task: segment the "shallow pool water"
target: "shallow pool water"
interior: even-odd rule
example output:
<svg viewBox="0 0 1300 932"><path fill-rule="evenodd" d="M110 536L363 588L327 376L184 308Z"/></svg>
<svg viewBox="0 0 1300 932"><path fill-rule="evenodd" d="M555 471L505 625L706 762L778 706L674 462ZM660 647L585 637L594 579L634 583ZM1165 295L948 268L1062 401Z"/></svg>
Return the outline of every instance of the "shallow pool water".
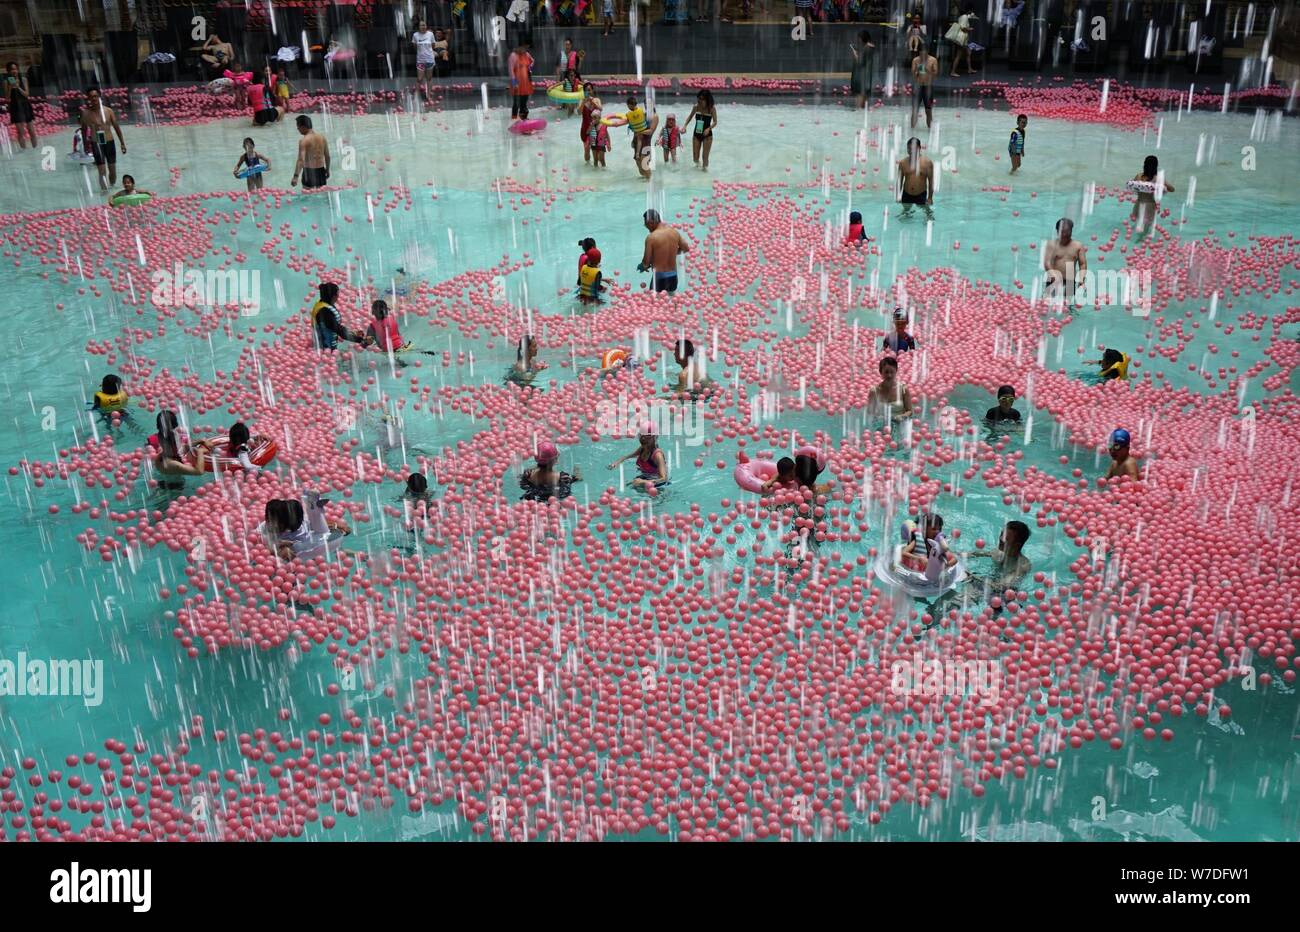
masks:
<svg viewBox="0 0 1300 932"><path fill-rule="evenodd" d="M1225 245L1293 234L1300 194L1287 180L1300 168L1300 127L1286 119L1253 138L1251 114L1163 114L1147 132L1034 118L1021 175L1007 177L1007 112L942 109L927 145L940 170L933 222L901 217L888 192L892 168L909 133L901 109L724 104L708 174L692 168L688 150L645 182L637 177L621 130L604 171L582 165L576 120L555 119L536 137L506 135L504 111L314 117L333 145L337 192L247 200L231 171L246 135L273 161L268 187L285 186L297 138L291 126L253 129L235 121L184 127L128 125L126 169L157 201L125 211L85 210L67 236L31 235L29 214L78 210L96 202L91 175L66 160L43 172L29 151L0 160L0 231L11 338L5 342L0 465L48 459L109 429L86 413L85 403L109 365L86 348L118 340L177 378L212 387L250 366L288 320L296 328L322 270L389 291L405 336L428 355L406 355L404 369L372 355L373 372L337 389L335 437L395 468L427 460L433 477L485 433L505 430L505 418L480 406L501 392L528 409L502 378L515 358L514 340L531 322L549 366L534 383L543 396L592 378L593 345L631 342L635 326L572 300L578 239L595 237L608 279L641 290L642 211L653 206L697 240L682 264L686 290L707 255L712 286L751 331L715 357L710 330L694 312L664 311L655 330L692 336L727 400L684 403L690 429L662 440L673 481L654 501L636 498L640 516L724 513L740 495L731 475L739 445L715 434L713 413L835 449L881 424L865 411L819 403L826 390L798 386L803 359L860 338L865 372L903 276L944 268L1026 297L1034 288L1038 245L1066 215L1100 267L1123 265L1119 251L1099 252L1129 213L1114 195L1153 151L1177 190L1165 200L1183 242L1217 235ZM0 695L0 752L10 766L32 757L41 772L112 737L160 752L202 720L188 754L204 771L251 765L232 741L216 742L210 731L278 730L301 738L322 713L388 716L416 695L429 658L420 652L382 651L341 694L334 661L321 650L234 648L188 658L156 591L183 578L185 555L154 546L108 562L76 540L89 521L69 508L101 496L75 482L34 485L23 472L4 475L0 539L14 580L0 626L2 654L103 660L104 702ZM1230 722L1185 719L1174 742L1131 740L1117 753L1100 741L1060 752L1057 766L991 782L978 798L957 787L948 800L897 806L877 825L851 805L846 839L1295 839L1298 707L1292 687L1276 680L1267 690L1234 693ZM893 426L904 446L879 454L904 471L918 462L905 440L912 430L967 451L980 441L1020 455L1013 465L1066 483L1104 471L1101 452L1065 429L1020 377L1034 362L1081 379L1102 345L1175 352L1138 356L1140 380L1207 396L1225 391L1220 365L1243 371L1265 359L1273 330L1243 330L1239 315L1284 316L1288 294L1233 296L1182 298L1147 318L1122 307L1084 309L1033 346L1008 334L1000 356L1028 423L1001 437L978 424L993 399L987 387L956 378L944 397L918 397L915 424ZM853 290L837 334L829 340L817 321L820 275L810 256L804 293L773 301L762 262L753 280L720 285L727 245L752 231L717 226L705 212L728 198L818 213L835 240L849 211L859 209L878 250L855 274L830 273L833 288ZM75 271L100 241L120 250L106 261L129 291L147 292L168 253L150 238L162 223L199 224L211 232L210 249L172 256L187 269L234 267L251 274L257 307L231 311L224 320L182 309L163 325ZM1022 502L963 473L975 460L959 458L929 468L936 504L963 549L997 533ZM366 803L331 830L299 825L306 838L478 838L449 801L410 812L397 789L397 805ZM429 555L449 568L470 540L420 541L402 529L399 483L356 483L355 498L370 517L346 544L353 551ZM570 425L579 442L563 446L563 468L583 472L571 496L586 507L633 474L605 468L636 441L586 437L585 425ZM837 519L868 529L831 545L848 559L888 545L902 515L878 491L836 511ZM422 285L485 269L500 319L468 326L445 317L456 301L419 292ZM1051 580L1068 581L1080 552L1055 522L1035 529L1025 554ZM749 525L709 572L745 572L736 547L771 555L790 548L776 533ZM116 506L165 511L180 493L138 485ZM516 502L518 454L480 482ZM153 430L150 412L138 408L115 442L136 446ZM676 374L665 338L657 337L651 387ZM784 379L766 398L737 374L754 368ZM208 413L183 409L187 422L223 428L229 398ZM1242 395L1245 404L1294 392L1294 382L1267 390L1257 378ZM403 410L398 433L378 417L401 397L427 407ZM757 598L789 598L799 580L754 586ZM991 593L974 586L955 604L979 612ZM942 328L939 309L916 319L920 340ZM899 620L928 606L900 598L890 610ZM1163 331L1187 310L1201 327ZM964 434L950 409L972 413L974 433ZM690 102L659 99L660 109L684 116ZM1253 170L1242 169L1242 145L1256 148ZM1300 278L1294 264L1278 270L1282 285ZM798 246L815 246L801 214ZM774 183L762 193L733 186ZM659 837L649 826L625 837Z"/></svg>

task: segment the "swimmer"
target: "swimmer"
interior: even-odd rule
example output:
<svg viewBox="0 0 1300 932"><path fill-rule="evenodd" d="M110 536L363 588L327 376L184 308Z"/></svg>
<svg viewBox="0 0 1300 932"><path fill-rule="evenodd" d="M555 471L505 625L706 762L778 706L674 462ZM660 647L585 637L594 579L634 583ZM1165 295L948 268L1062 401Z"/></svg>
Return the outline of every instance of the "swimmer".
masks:
<svg viewBox="0 0 1300 932"><path fill-rule="evenodd" d="M790 491L800 488L800 482L796 475L796 461L789 457L783 457L777 461L777 474L762 484L762 493L766 494L774 490L783 491Z"/></svg>
<svg viewBox="0 0 1300 932"><path fill-rule="evenodd" d="M865 232L862 215L857 211L851 211L849 218L849 226L848 231L842 242L846 246L855 245L861 242L866 242L870 239Z"/></svg>
<svg viewBox="0 0 1300 932"><path fill-rule="evenodd" d="M1017 118L1016 126L1011 132L1009 141L1008 150L1011 166L1010 174L1016 173L1020 167L1024 155L1027 130L1028 116L1021 113Z"/></svg>
<svg viewBox="0 0 1300 932"><path fill-rule="evenodd" d="M102 103L100 91L98 85L92 85L86 89L86 105L80 110L80 125L86 138L90 143L90 152L98 171L100 190L107 191L112 184L116 183L116 168L117 148L111 137L115 134L123 155L127 155L127 147L115 111Z"/></svg>
<svg viewBox="0 0 1300 932"><path fill-rule="evenodd" d="M252 463L249 457L250 431L244 423L238 421L230 427L226 438L213 438L199 442L196 446L196 450L202 450L207 455L216 455L236 461L245 470L251 472L259 472L261 468Z"/></svg>
<svg viewBox="0 0 1300 932"><path fill-rule="evenodd" d="M1097 365L1101 366L1100 377L1102 381L1127 379L1130 357L1126 354L1112 348L1106 348L1099 360L1086 361L1083 365Z"/></svg>
<svg viewBox="0 0 1300 932"><path fill-rule="evenodd" d="M1137 460L1130 452L1131 437L1128 431L1122 428L1112 431L1109 439L1108 448L1112 461L1106 473L1105 479L1128 478L1137 482L1139 476Z"/></svg>
<svg viewBox="0 0 1300 932"><path fill-rule="evenodd" d="M512 368L511 378L520 382L531 382L537 372L545 368L544 364L537 360L539 346L535 337L530 334L519 340L517 345L516 360Z"/></svg>
<svg viewBox="0 0 1300 932"><path fill-rule="evenodd" d="M111 373L104 377L99 391L95 392L90 405L91 409L99 413L104 421L111 423L114 415L118 415L122 419L130 418L130 412L128 407L129 397L123 386L120 377Z"/></svg>
<svg viewBox="0 0 1300 932"><path fill-rule="evenodd" d="M195 476L204 474L206 450L201 446L191 447L188 436L179 426L177 415L171 410L162 410L156 417L157 433L148 438L148 443L154 450L153 460L156 471L165 475Z"/></svg>
<svg viewBox="0 0 1300 932"><path fill-rule="evenodd" d="M986 412L985 420L992 424L1007 422L1018 424L1021 422L1021 413L1013 407L1016 397L1015 387L1008 385L1002 385L997 390L996 396L997 404Z"/></svg>
<svg viewBox="0 0 1300 932"><path fill-rule="evenodd" d="M957 558L948 548L947 541L942 532L944 524L942 517L937 514L922 515L912 537L902 550L900 561L908 568L927 571L931 560L937 557L950 567L956 564Z"/></svg>
<svg viewBox="0 0 1300 932"><path fill-rule="evenodd" d="M677 256L689 251L689 245L676 229L663 223L658 210L650 209L643 213L644 226L650 232L645 239L643 257L638 267L638 271L654 270L653 291L675 293L678 283Z"/></svg>
<svg viewBox="0 0 1300 932"><path fill-rule="evenodd" d="M427 478L422 474L413 472L406 480L402 500L410 502L428 502L432 500L432 495L429 491Z"/></svg>
<svg viewBox="0 0 1300 932"><path fill-rule="evenodd" d="M272 553L287 562L297 557L308 558L327 554L331 537L351 534L351 529L345 523L327 521L323 507L329 502L314 492L303 492L303 501L272 499L265 504L263 530Z"/></svg>
<svg viewBox="0 0 1300 932"><path fill-rule="evenodd" d="M254 168L259 165L265 165L265 169L260 173L251 174L246 178L248 191L260 190L263 186L263 175L265 171L270 169L270 161L255 150L254 140L250 137L246 137L243 141L243 150L232 173L238 178L242 168Z"/></svg>
<svg viewBox="0 0 1300 932"><path fill-rule="evenodd" d="M871 389L868 398L869 407L887 410L894 420L912 416L912 400L909 388L897 380L898 360L893 357L885 357L880 360L878 367L881 378L880 383Z"/></svg>
<svg viewBox="0 0 1300 932"><path fill-rule="evenodd" d="M677 161L676 151L681 145L681 134L676 122L675 114L669 114L659 137L658 143L663 152L665 164L670 161L675 165Z"/></svg>
<svg viewBox="0 0 1300 932"><path fill-rule="evenodd" d="M300 137L297 161L290 185L296 186L301 175L303 190L319 189L328 183L331 159L328 141L325 136L314 130L309 116L304 114L297 117L296 124Z"/></svg>
<svg viewBox="0 0 1300 932"><path fill-rule="evenodd" d="M535 460L537 465L524 471L521 477L521 485L526 492L547 493L557 490L565 490L574 482L581 481L580 469L575 468L573 475L554 468L559 458L559 451L555 444L549 441L543 441L538 444Z"/></svg>
<svg viewBox="0 0 1300 932"><path fill-rule="evenodd" d="M794 460L794 474L799 487L803 489L807 489L816 494L822 494L829 491L832 487L830 483L817 483L816 480L825 468L818 465L816 457L805 454L797 454Z"/></svg>
<svg viewBox="0 0 1300 932"><path fill-rule="evenodd" d="M602 273L599 267L601 257L599 251L593 248L584 255L586 260L579 271L578 296L580 301L585 304L593 304L600 303L603 289L602 278Z"/></svg>
<svg viewBox="0 0 1300 932"><path fill-rule="evenodd" d="M675 392L698 392L710 387L711 382L705 371L703 359L697 355L693 342L682 337L674 345L674 358L680 369Z"/></svg>
<svg viewBox="0 0 1300 932"><path fill-rule="evenodd" d="M639 436L639 445L636 450L619 458L608 466L611 471L627 460L634 457L639 475L630 483L633 487L644 489L664 486L669 478L666 458L662 450L658 448L656 435L650 430L645 429L648 425L643 425L643 431Z"/></svg>
<svg viewBox="0 0 1300 932"><path fill-rule="evenodd" d="M1139 192L1130 216L1130 220L1137 220L1136 234L1142 234L1149 224L1153 227L1158 204L1154 191L1150 192ZM1174 193L1174 187L1165 180L1156 156L1149 156L1144 159L1143 170L1134 177L1134 181L1150 183L1163 193Z"/></svg>
<svg viewBox="0 0 1300 932"><path fill-rule="evenodd" d="M883 348L887 351L898 353L915 350L916 346L915 338L907 332L908 315L906 310L901 307L896 307L893 312L894 332L887 334L883 340Z"/></svg>
<svg viewBox="0 0 1300 932"><path fill-rule="evenodd" d="M336 306L339 295L339 285L331 282L324 282L319 285L319 299L311 309L311 319L315 348L319 350L336 351L339 339L364 345L368 345L369 338L346 328L342 325Z"/></svg>
<svg viewBox="0 0 1300 932"><path fill-rule="evenodd" d="M122 177L122 190L114 193L109 196L110 203L115 200L121 197L138 194L146 195L153 197L153 192L137 188L133 176L125 173Z"/></svg>
<svg viewBox="0 0 1300 932"><path fill-rule="evenodd" d="M370 343L376 345L383 351L396 353L409 348L410 344L403 340L395 317L390 316L387 303L382 300L375 300L372 304L372 322L368 325L366 339Z"/></svg>
<svg viewBox="0 0 1300 932"><path fill-rule="evenodd" d="M1077 285L1087 274L1086 248L1078 241L1072 239L1073 221L1063 216L1056 224L1057 237L1047 242L1043 248L1043 268L1046 274L1045 296L1054 303L1074 297Z"/></svg>
<svg viewBox="0 0 1300 932"><path fill-rule="evenodd" d="M1032 571L1032 565L1029 559L1022 554L1022 549L1030 536L1030 530L1027 525L1018 520L1012 520L1007 522L1001 532L997 548L993 551L979 550L973 551L967 556L974 557L987 557L992 559L996 566L995 584L1001 589L1015 586Z"/></svg>
<svg viewBox="0 0 1300 932"><path fill-rule="evenodd" d="M928 219L933 219L933 209L934 167L932 161L923 154L923 146L918 138L912 136L907 143L907 155L897 163L898 173L898 199L903 206L899 217L906 218L911 216L913 206L920 206L925 213Z"/></svg>

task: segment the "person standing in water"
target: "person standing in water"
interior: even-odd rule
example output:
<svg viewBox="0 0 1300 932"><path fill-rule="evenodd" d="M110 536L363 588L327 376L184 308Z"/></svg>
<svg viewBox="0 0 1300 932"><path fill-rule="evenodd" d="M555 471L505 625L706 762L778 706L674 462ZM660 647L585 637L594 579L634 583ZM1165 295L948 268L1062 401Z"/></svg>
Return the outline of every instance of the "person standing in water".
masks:
<svg viewBox="0 0 1300 932"><path fill-rule="evenodd" d="M304 114L297 117L296 124L301 137L299 144L297 161L291 183L291 187L297 185L301 175L303 190L318 189L325 186L329 180L330 162L330 153L327 139L318 132L314 131L310 117Z"/></svg>
<svg viewBox="0 0 1300 932"><path fill-rule="evenodd" d="M37 149L37 138L35 130L35 115L30 99L30 89L27 77L21 73L19 65L11 60L7 65L7 71L4 77L4 95L11 123L16 132L19 149L26 148L26 140L30 140L32 149Z"/></svg>
<svg viewBox="0 0 1300 932"><path fill-rule="evenodd" d="M649 232L645 240L643 257L637 271L654 270L653 291L674 293L678 287L677 255L689 252L689 246L677 230L663 223L658 211L650 209L643 213L644 226Z"/></svg>
<svg viewBox="0 0 1300 932"><path fill-rule="evenodd" d="M1130 450L1131 439L1128 431L1122 428L1112 431L1108 444L1108 451L1112 460L1105 477L1107 480L1121 478L1127 478L1135 481L1139 480L1139 472L1136 458L1131 455Z"/></svg>
<svg viewBox="0 0 1300 932"><path fill-rule="evenodd" d="M905 218L911 215L913 206L921 206L929 219L933 219L933 201L934 167L932 161L923 154L923 146L918 138L913 137L907 141L907 156L897 162L898 172L899 199L903 206L900 216Z"/></svg>
<svg viewBox="0 0 1300 932"><path fill-rule="evenodd" d="M1057 237L1047 242L1043 249L1043 265L1047 280L1046 285L1047 297L1054 302L1073 299L1079 281L1083 280L1087 272L1086 248L1079 242L1072 239L1073 223L1071 219L1063 217L1056 224Z"/></svg>
<svg viewBox="0 0 1300 932"><path fill-rule="evenodd" d="M874 81L875 47L868 30L863 29L859 34L859 46L849 45L853 60L851 76L851 89L855 97L857 109L862 109L866 106L867 100L872 93Z"/></svg>
<svg viewBox="0 0 1300 932"><path fill-rule="evenodd" d="M698 92L696 102L686 119L685 125L691 128L693 159L694 164L700 166L703 156L702 170L707 171L713 139L713 131L718 122L717 110L711 92L705 88Z"/></svg>
<svg viewBox="0 0 1300 932"><path fill-rule="evenodd" d="M919 107L924 107L927 129L931 128L933 112L933 81L939 70L938 59L923 45L911 62L911 70L913 90L911 117L911 128L916 128Z"/></svg>
<svg viewBox="0 0 1300 932"><path fill-rule="evenodd" d="M1157 192L1161 194L1174 192L1174 187L1165 180L1156 156L1147 156L1144 161L1143 170L1130 182L1141 186L1129 219L1138 221L1135 233L1141 235L1149 225L1152 229L1158 208Z"/></svg>
<svg viewBox="0 0 1300 932"><path fill-rule="evenodd" d="M879 384L871 389L868 398L868 406L877 410L885 409L894 420L912 416L912 400L909 388L897 380L898 368L898 360L893 357L883 357L877 367L881 377Z"/></svg>
<svg viewBox="0 0 1300 932"><path fill-rule="evenodd" d="M80 122L85 138L90 142L90 151L98 171L100 190L106 192L116 181L116 168L117 148L111 136L115 134L123 155L127 154L127 147L115 111L103 104L98 86L92 85L86 91L87 104L80 112Z"/></svg>

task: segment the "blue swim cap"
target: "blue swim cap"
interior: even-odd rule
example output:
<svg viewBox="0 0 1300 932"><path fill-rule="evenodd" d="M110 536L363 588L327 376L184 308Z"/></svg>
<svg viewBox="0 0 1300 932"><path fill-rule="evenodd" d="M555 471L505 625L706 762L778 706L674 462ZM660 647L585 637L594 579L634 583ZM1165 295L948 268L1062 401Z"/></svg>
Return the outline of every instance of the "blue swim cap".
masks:
<svg viewBox="0 0 1300 932"><path fill-rule="evenodd" d="M1131 440L1129 432L1124 429L1115 429L1110 436L1110 445L1129 446Z"/></svg>

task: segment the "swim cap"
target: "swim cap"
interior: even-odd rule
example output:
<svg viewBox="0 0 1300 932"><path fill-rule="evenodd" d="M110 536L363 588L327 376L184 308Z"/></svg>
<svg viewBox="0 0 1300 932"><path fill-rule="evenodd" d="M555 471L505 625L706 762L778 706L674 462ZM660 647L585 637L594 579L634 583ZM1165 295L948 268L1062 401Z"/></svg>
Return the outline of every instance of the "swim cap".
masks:
<svg viewBox="0 0 1300 932"><path fill-rule="evenodd" d="M601 259L601 252L593 246L587 250L585 254L589 262L599 263Z"/></svg>
<svg viewBox="0 0 1300 932"><path fill-rule="evenodd" d="M1010 396L1014 397L1016 393L1014 387L1009 385L1001 385L997 391L997 397L1000 398L1006 396Z"/></svg>
<svg viewBox="0 0 1300 932"><path fill-rule="evenodd" d="M1114 446L1129 446L1131 440L1129 432L1124 429L1115 429L1110 436L1110 444Z"/></svg>
<svg viewBox="0 0 1300 932"><path fill-rule="evenodd" d="M550 441L543 441L538 444L535 458L538 465L549 465L555 463L559 456L559 452L556 446Z"/></svg>
<svg viewBox="0 0 1300 932"><path fill-rule="evenodd" d="M906 321L908 317L907 311L902 306L896 306L893 312L893 319L896 321Z"/></svg>

